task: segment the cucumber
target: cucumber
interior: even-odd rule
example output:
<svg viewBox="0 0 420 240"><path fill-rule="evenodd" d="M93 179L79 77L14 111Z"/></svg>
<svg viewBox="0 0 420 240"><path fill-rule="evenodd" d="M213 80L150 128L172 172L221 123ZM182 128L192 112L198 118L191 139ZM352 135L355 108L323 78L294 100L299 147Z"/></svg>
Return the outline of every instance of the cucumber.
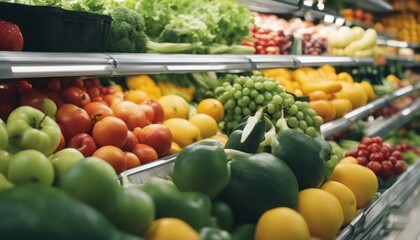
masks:
<svg viewBox="0 0 420 240"><path fill-rule="evenodd" d="M0 192L0 215L2 219L0 222L0 239L5 240L10 240L23 239L27 240L36 239L58 239L63 240L86 239L117 240L140 240L140 238L129 235L119 231L100 213L95 209L71 197L61 190L57 188L35 183L27 183Z"/></svg>

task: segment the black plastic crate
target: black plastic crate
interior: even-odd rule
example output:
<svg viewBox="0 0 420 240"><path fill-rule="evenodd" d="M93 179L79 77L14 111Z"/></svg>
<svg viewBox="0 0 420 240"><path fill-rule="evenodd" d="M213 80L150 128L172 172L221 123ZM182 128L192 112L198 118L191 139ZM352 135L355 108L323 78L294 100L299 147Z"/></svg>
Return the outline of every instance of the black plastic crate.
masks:
<svg viewBox="0 0 420 240"><path fill-rule="evenodd" d="M40 6L36 6L14 3L0 2L0 19L13 22L19 26L22 32L24 39L24 44L23 51L52 52L104 52L110 28L112 17L107 15L84 12L66 10L58 7Z"/></svg>

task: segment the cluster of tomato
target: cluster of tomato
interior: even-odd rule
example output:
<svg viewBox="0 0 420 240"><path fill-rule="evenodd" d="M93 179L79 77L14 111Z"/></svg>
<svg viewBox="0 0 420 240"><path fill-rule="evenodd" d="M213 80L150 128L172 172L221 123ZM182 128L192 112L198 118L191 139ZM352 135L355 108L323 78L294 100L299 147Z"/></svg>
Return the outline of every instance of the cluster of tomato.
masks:
<svg viewBox="0 0 420 240"><path fill-rule="evenodd" d="M148 163L168 154L171 147L172 137L170 130L162 124L164 117L163 108L157 101L146 99L141 103L136 103L125 98L125 93L115 85L107 87L102 86L99 78L89 78L85 79L79 77L75 78L58 78L38 79L31 82L24 80L14 81L5 85L1 92L0 106L3 119L7 119L9 113L17 106L26 105L37 108L56 120L61 129L62 135L60 145L56 148L56 152L66 147L78 149L85 157L95 156L103 159L112 165L117 173L144 163Z"/></svg>
<svg viewBox="0 0 420 240"><path fill-rule="evenodd" d="M357 149L346 152L346 157L349 156L356 158L358 160L358 164L365 166L372 170L376 175L384 179L388 179L399 175L405 171L407 167L406 162L402 158L401 152L395 149L389 144L383 144L381 137L377 136L375 137L366 137L362 138L361 143L359 144Z"/></svg>

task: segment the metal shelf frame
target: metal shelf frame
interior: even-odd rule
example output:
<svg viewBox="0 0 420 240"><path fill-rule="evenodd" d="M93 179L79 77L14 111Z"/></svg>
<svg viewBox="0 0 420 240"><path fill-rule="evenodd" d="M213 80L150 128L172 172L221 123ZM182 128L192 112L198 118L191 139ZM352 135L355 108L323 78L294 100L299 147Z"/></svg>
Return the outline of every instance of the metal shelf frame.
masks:
<svg viewBox="0 0 420 240"><path fill-rule="evenodd" d="M337 66L357 66L363 64L373 64L373 58L361 58L326 56L305 56L283 55L207 55L185 54L141 54L134 53L130 54L126 53L52 53L30 52L14 52L0 51L0 79L77 76L121 76L139 74L181 73L211 71L220 72L243 71L248 71L272 68L295 68L305 66L320 66L326 64Z"/></svg>

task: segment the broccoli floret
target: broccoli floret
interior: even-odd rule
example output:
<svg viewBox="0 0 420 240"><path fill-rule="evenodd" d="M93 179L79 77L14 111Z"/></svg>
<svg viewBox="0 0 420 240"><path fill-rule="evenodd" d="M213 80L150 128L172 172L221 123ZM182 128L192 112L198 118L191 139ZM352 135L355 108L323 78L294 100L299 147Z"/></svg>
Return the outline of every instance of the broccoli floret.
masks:
<svg viewBox="0 0 420 240"><path fill-rule="evenodd" d="M115 8L111 14L113 20L111 24L110 33L108 38L107 51L112 52L142 53L146 52L146 46L148 39L147 35L145 33L145 25L143 17L138 13L123 6L118 6L120 7Z"/></svg>

